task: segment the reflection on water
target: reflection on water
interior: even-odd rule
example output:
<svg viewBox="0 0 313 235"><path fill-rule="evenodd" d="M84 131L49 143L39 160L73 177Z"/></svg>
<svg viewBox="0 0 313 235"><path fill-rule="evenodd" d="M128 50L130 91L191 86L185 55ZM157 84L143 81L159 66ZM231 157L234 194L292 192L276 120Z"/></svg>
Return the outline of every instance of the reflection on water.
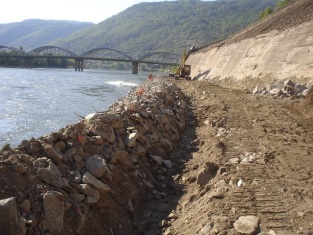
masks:
<svg viewBox="0 0 313 235"><path fill-rule="evenodd" d="M75 113L84 116L95 111L93 109L104 111L116 100L127 94L131 87L137 86L149 76L146 74L132 75L130 71L114 71L86 70L83 72L75 72L72 70L48 69L24 69L0 68L0 146L8 142L15 147L24 139L37 138L50 132L57 131L61 128L69 124L77 122L79 119Z"/></svg>
<svg viewBox="0 0 313 235"><path fill-rule="evenodd" d="M7 119L3 120L3 119L1 120L0 118L0 134L8 132L14 130L15 125L14 124L11 120Z"/></svg>
<svg viewBox="0 0 313 235"><path fill-rule="evenodd" d="M138 86L138 84L129 82L117 81L111 81L106 83L112 85L117 86Z"/></svg>

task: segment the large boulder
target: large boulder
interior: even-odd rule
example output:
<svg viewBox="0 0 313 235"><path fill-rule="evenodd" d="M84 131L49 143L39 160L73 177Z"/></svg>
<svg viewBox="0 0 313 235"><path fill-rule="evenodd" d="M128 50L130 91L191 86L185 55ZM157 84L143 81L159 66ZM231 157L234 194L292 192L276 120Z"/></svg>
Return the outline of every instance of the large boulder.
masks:
<svg viewBox="0 0 313 235"><path fill-rule="evenodd" d="M1 200L0 201L0 234L11 235L24 235L26 232L25 223L19 218L15 199L12 197L13 198L9 198Z"/></svg>
<svg viewBox="0 0 313 235"><path fill-rule="evenodd" d="M120 115L116 114L104 114L103 117L103 119L105 119L109 121L111 125L114 129L121 128L123 127L123 123L120 117Z"/></svg>
<svg viewBox="0 0 313 235"><path fill-rule="evenodd" d="M45 215L44 226L45 230L49 231L50 233L55 234L59 233L63 230L64 210L64 202L60 200L57 196L58 196L59 192L49 191L44 194L43 199L43 206Z"/></svg>
<svg viewBox="0 0 313 235"><path fill-rule="evenodd" d="M235 230L241 234L250 235L252 235L256 233L259 226L259 218L255 216L241 216L234 224L234 226Z"/></svg>
<svg viewBox="0 0 313 235"><path fill-rule="evenodd" d="M61 177L61 173L59 170L52 161L48 160L48 167L40 167L37 172L37 175L39 179L45 182L58 188L67 189L67 191L70 187L67 181ZM37 162L39 160L38 158Z"/></svg>
<svg viewBox="0 0 313 235"><path fill-rule="evenodd" d="M87 171L84 175L82 179L82 182L85 184L87 184L98 191L103 194L107 193L111 191L111 188L106 184L95 178L91 173Z"/></svg>
<svg viewBox="0 0 313 235"><path fill-rule="evenodd" d="M113 128L110 125L98 122L93 122L95 123L88 123L88 127L91 132L96 136L100 136L102 137L104 141L106 141L110 143L114 143L115 139L116 139Z"/></svg>
<svg viewBox="0 0 313 235"><path fill-rule="evenodd" d="M86 195L86 203L89 204L94 204L98 202L101 196L100 195L98 191L90 187L89 185L85 184L80 184L79 187L79 191L85 195Z"/></svg>
<svg viewBox="0 0 313 235"><path fill-rule="evenodd" d="M52 146L48 144L42 144L42 146L47 156L52 160L54 164L58 165L62 163L63 159L62 153L61 155L53 146Z"/></svg>
<svg viewBox="0 0 313 235"><path fill-rule="evenodd" d="M108 166L107 165L104 159L97 155L94 155L86 160L86 168L94 177L99 178L102 176L103 176L104 173L109 172Z"/></svg>

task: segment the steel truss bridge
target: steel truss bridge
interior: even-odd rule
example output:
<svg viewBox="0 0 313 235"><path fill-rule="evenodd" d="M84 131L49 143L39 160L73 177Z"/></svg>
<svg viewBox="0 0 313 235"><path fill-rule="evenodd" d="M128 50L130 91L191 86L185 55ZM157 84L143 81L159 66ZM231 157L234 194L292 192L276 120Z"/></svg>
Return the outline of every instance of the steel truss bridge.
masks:
<svg viewBox="0 0 313 235"><path fill-rule="evenodd" d="M23 67L32 68L34 59L39 58L50 58L71 59L75 59L75 71L83 71L84 67L84 60L99 60L106 61L127 62L132 63L132 74L138 74L138 68L140 63L153 64L165 65L174 66L178 66L180 58L176 55L171 53L163 52L155 52L149 53L138 58L134 58L124 53L114 49L108 48L95 48L91 50L85 52L79 55L73 52L66 49L60 47L50 46L44 46L36 48L28 52L24 52L23 50L12 47L2 46L0 44L0 57L10 58L11 57L17 58L21 58L23 63Z"/></svg>

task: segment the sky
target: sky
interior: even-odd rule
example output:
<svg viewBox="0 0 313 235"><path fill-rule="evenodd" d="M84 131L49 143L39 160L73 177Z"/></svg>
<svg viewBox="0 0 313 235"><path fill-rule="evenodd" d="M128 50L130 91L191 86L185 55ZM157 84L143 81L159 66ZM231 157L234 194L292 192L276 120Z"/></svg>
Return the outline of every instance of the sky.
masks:
<svg viewBox="0 0 313 235"><path fill-rule="evenodd" d="M20 22L26 19L37 19L60 20L71 20L98 23L106 19L123 11L133 5L142 2L148 2L163 1L161 0L91 0L50 0L46 1L40 0L6 0L1 3L0 23Z"/></svg>

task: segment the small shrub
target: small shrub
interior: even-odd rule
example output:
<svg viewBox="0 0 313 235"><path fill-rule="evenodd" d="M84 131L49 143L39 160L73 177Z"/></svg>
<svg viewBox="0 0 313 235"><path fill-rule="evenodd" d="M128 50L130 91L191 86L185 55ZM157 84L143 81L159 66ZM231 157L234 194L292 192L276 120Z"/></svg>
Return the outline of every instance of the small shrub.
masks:
<svg viewBox="0 0 313 235"><path fill-rule="evenodd" d="M266 17L272 13L273 13L273 9L271 7L267 7L265 10L260 12L259 19L262 19Z"/></svg>

